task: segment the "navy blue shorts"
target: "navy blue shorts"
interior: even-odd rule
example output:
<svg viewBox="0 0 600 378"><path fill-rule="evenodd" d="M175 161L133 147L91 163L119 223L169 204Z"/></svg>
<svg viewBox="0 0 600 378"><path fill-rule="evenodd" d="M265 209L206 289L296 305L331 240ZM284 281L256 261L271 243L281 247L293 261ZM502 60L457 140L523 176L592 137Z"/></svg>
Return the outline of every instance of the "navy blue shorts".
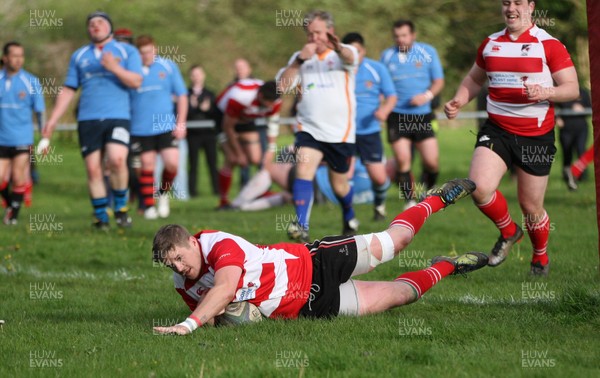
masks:
<svg viewBox="0 0 600 378"><path fill-rule="evenodd" d="M431 123L432 117L431 113L422 115L402 114L391 112L387 120L388 141L391 144L397 141L401 138L407 138L414 142L418 142L436 136Z"/></svg>
<svg viewBox="0 0 600 378"><path fill-rule="evenodd" d="M79 142L81 149L81 153L84 158L92 152L103 149L106 144L111 143L121 144L128 147L130 143L130 121L123 119L105 119L103 120L96 120L82 121L78 122L78 128Z"/></svg>
<svg viewBox="0 0 600 378"><path fill-rule="evenodd" d="M381 139L380 132L375 132L375 133L363 135L356 135L356 148L357 152L361 159L362 163L366 165L372 163L379 163L383 162L383 145Z"/></svg>
<svg viewBox="0 0 600 378"><path fill-rule="evenodd" d="M349 171L351 159L355 152L355 145L350 143L327 143L318 141L306 132L298 132L295 136L295 147L308 147L316 149L322 152L324 155L323 159L335 173L345 173Z"/></svg>
<svg viewBox="0 0 600 378"><path fill-rule="evenodd" d="M26 153L29 154L31 150L31 145L23 145L21 146L0 146L0 158L3 159L11 159L17 156L18 155ZM0 181L4 180L0 177Z"/></svg>

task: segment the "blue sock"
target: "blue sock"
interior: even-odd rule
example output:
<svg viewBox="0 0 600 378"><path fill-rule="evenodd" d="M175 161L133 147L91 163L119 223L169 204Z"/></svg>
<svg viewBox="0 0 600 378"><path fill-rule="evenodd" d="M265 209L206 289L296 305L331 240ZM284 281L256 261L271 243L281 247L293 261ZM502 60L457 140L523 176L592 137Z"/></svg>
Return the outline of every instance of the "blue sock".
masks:
<svg viewBox="0 0 600 378"><path fill-rule="evenodd" d="M384 203L387 196L387 191L389 188L391 184L389 178L387 178L385 183L381 186L377 186L373 183L372 189L374 193L374 204L376 207L383 204Z"/></svg>
<svg viewBox="0 0 600 378"><path fill-rule="evenodd" d="M342 208L344 221L347 222L356 216L352 205L353 193L353 188L351 185L348 193L343 197L339 196L336 193L336 197L340 203Z"/></svg>
<svg viewBox="0 0 600 378"><path fill-rule="evenodd" d="M101 198L93 198L91 199L92 205L94 209L94 215L96 219L104 223L108 223L109 219L108 214L106 210L108 205L108 199L107 197L103 197Z"/></svg>
<svg viewBox="0 0 600 378"><path fill-rule="evenodd" d="M118 212L119 211L127 211L127 200L128 188L121 190L112 189L112 192L114 200L114 210Z"/></svg>
<svg viewBox="0 0 600 378"><path fill-rule="evenodd" d="M295 179L293 183L292 193L299 225L308 231L310 213L313 201L313 183L311 180Z"/></svg>

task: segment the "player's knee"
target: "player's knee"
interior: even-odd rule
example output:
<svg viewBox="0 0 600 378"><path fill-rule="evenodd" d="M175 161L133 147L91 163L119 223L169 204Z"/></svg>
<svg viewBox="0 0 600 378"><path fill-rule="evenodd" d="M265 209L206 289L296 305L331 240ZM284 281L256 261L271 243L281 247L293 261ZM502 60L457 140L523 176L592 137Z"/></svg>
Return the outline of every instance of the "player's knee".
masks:
<svg viewBox="0 0 600 378"><path fill-rule="evenodd" d="M390 261L395 257L395 251L394 242L391 237L390 234L385 231L384 232L374 233L355 236L358 254L357 265L353 274L363 274L373 269L382 263Z"/></svg>
<svg viewBox="0 0 600 378"><path fill-rule="evenodd" d="M124 169L126 168L126 160L124 156L112 156L108 161L108 168L114 171Z"/></svg>

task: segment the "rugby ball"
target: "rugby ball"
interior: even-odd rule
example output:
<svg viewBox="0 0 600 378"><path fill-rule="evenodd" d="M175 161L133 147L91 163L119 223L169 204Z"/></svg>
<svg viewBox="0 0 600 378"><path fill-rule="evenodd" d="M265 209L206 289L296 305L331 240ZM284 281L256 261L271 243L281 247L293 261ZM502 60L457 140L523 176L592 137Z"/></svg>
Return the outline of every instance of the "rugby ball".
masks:
<svg viewBox="0 0 600 378"><path fill-rule="evenodd" d="M215 318L216 325L225 326L233 326L250 323L254 323L262 321L262 315L256 306L246 301L231 303L225 308L225 312Z"/></svg>

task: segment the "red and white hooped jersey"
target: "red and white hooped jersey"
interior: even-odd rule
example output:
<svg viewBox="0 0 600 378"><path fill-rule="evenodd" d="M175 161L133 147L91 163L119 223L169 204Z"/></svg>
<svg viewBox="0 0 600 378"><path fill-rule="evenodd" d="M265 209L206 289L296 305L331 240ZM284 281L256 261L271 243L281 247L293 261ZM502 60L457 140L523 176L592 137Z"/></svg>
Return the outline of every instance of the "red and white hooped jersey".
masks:
<svg viewBox="0 0 600 378"><path fill-rule="evenodd" d="M225 266L239 266L243 270L232 302L247 301L257 306L263 315L272 318L296 318L300 310L308 300L312 279L312 260L308 250L304 244L281 243L272 245L255 245L238 236L219 231L204 231L195 235L199 242L203 265L199 280L190 280L177 273L173 276L176 289L192 311L214 285L214 273Z"/></svg>
<svg viewBox="0 0 600 378"><path fill-rule="evenodd" d="M533 102L527 99L524 83L538 84L543 87L553 87L552 74L563 69L574 66L571 58L564 45L545 31L534 25L515 40L510 37L507 29L489 36L479 47L476 62L479 67L485 70L489 81L489 91L487 109L490 120L507 131L518 135L529 136L536 136L546 134L554 128L554 107L551 101Z"/></svg>
<svg viewBox="0 0 600 378"><path fill-rule="evenodd" d="M262 106L257 99L257 95L259 88L265 83L261 80L255 79L243 79L234 83L229 86L218 95L216 100L217 106L223 113L242 120L243 121L248 121L252 119L272 116L279 113L281 107L282 99L277 99L272 106L267 108Z"/></svg>

